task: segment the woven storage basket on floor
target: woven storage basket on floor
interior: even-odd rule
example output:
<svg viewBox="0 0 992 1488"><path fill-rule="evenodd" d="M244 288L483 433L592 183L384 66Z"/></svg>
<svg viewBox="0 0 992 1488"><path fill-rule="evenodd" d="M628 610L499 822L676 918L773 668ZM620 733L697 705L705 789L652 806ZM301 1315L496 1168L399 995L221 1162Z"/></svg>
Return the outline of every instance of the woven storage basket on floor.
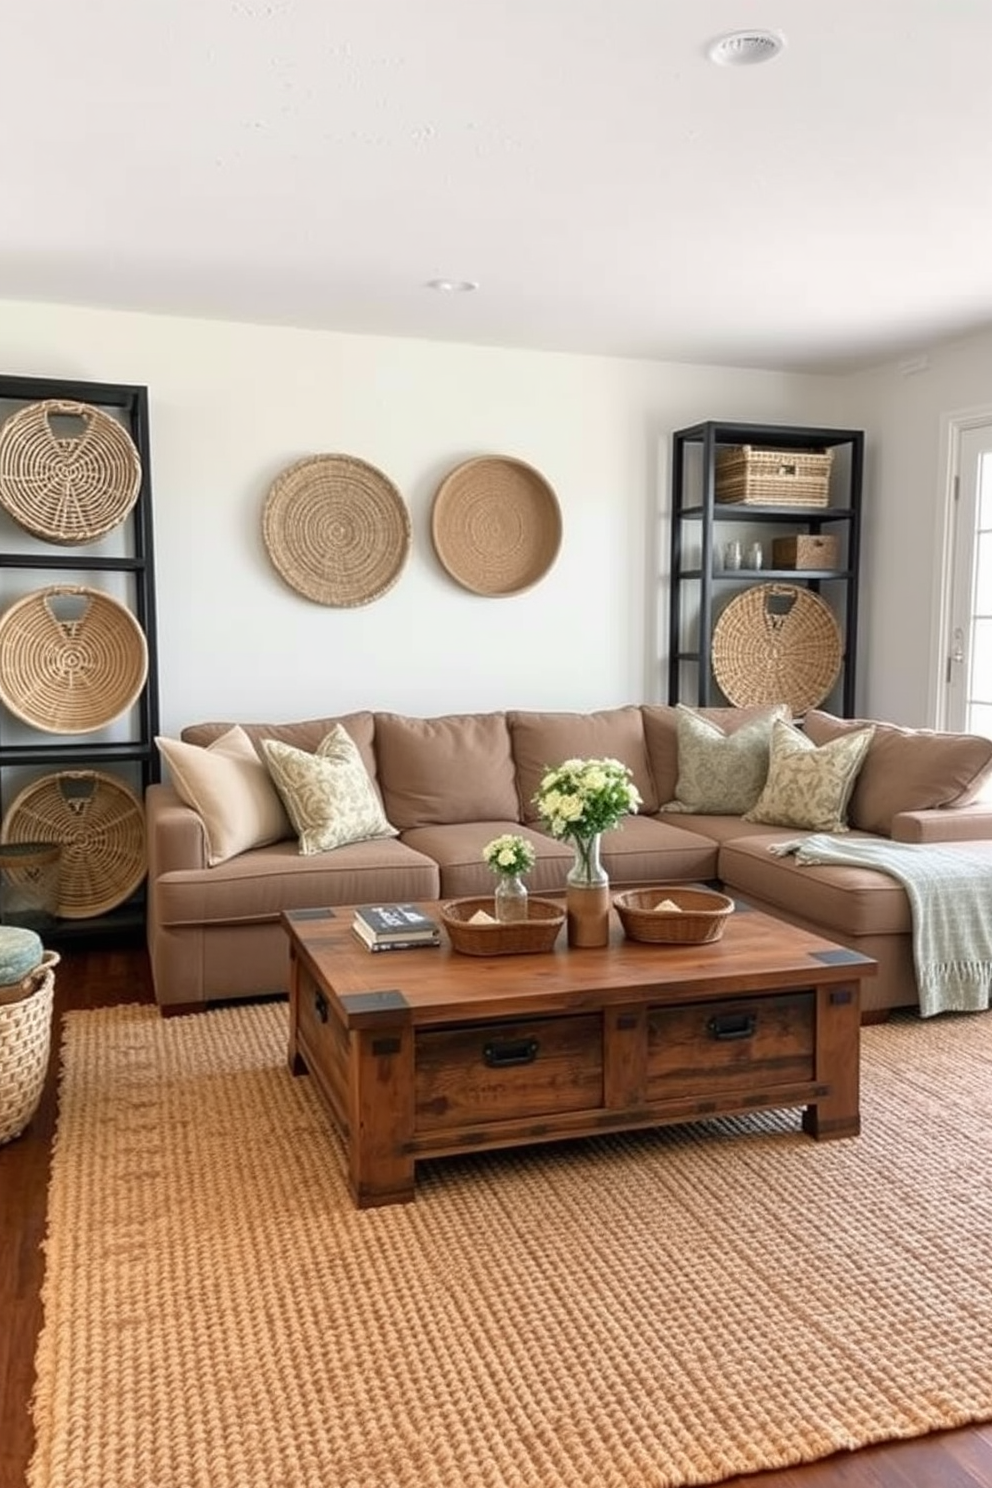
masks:
<svg viewBox="0 0 992 1488"><path fill-rule="evenodd" d="M440 906L440 918L454 949L464 954L482 956L547 952L552 950L566 917L565 905L531 895L528 900L528 919L523 921L468 924L473 915L481 910L491 916L495 916L495 899L490 897L456 899Z"/></svg>
<svg viewBox="0 0 992 1488"><path fill-rule="evenodd" d="M378 599L396 582L408 557L413 532L409 512L398 489L381 471L359 458L330 454L304 458L287 468L273 483L266 499L262 522L263 541L274 566L289 586L314 602L334 607L357 607Z"/></svg>
<svg viewBox="0 0 992 1488"><path fill-rule="evenodd" d="M113 417L85 403L62 399L50 399L28 405L5 421L0 432L0 503L20 527L50 542L66 545L88 544L121 524L134 506L140 489L142 472L139 454L128 432ZM84 426L81 432L59 434L51 421L59 419Z"/></svg>
<svg viewBox="0 0 992 1488"><path fill-rule="evenodd" d="M0 619L0 698L15 715L39 730L61 734L79 734L100 729L125 712L138 699L148 673L148 650L145 636L129 609L103 592L83 586L53 585L25 596L8 608Z"/></svg>
<svg viewBox="0 0 992 1488"><path fill-rule="evenodd" d="M56 952L46 951L40 964L14 987L0 987L0 1145L20 1135L35 1114L42 1095L49 1059L54 989L54 969L60 958Z"/></svg>
<svg viewBox="0 0 992 1488"><path fill-rule="evenodd" d="M713 675L728 701L737 707L786 702L797 715L824 702L838 679L843 657L843 643L839 625L831 609L820 597L804 587L785 584L767 584L750 587L729 602L714 627L711 646Z"/></svg>
<svg viewBox="0 0 992 1488"><path fill-rule="evenodd" d="M2 842L47 841L61 845L58 916L81 920L104 913L127 900L143 881L146 871L144 815L142 803L135 793L119 779L96 771L63 771L39 779L16 796L0 828Z"/></svg>
<svg viewBox="0 0 992 1488"><path fill-rule="evenodd" d="M813 452L760 449L746 445L717 452L715 464L715 494L717 502L792 507L825 507L829 500L829 484L833 458L833 450Z"/></svg>
<svg viewBox="0 0 992 1488"><path fill-rule="evenodd" d="M700 944L716 940L722 937L727 917L734 911L734 901L727 896L714 891L689 887L663 885L655 888L643 888L625 891L614 896L613 902L627 937L636 941L673 944ZM678 905L678 910L657 910L656 906L665 901Z"/></svg>

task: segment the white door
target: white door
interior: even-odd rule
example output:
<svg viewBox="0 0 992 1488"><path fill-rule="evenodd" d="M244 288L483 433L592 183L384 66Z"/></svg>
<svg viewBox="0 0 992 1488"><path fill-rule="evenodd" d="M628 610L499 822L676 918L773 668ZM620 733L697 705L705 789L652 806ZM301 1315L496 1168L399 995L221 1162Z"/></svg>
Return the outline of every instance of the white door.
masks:
<svg viewBox="0 0 992 1488"><path fill-rule="evenodd" d="M992 736L992 423L960 430L951 579L947 628L948 648L944 675L946 728Z"/></svg>

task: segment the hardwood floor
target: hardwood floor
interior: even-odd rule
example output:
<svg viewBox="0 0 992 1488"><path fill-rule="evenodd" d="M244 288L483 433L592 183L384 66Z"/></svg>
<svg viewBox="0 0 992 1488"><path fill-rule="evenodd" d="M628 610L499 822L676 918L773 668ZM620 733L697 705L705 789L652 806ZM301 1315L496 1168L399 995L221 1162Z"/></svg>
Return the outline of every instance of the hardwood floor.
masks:
<svg viewBox="0 0 992 1488"><path fill-rule="evenodd" d="M56 974L56 1006L52 1061L40 1109L25 1134L0 1149L0 1488L23 1488L33 1443L29 1411L35 1343L41 1322L40 1289L43 1271L42 1242L50 1146L56 1116L56 1075L59 1020L66 1010L153 1000L146 956L140 945L66 952ZM980 1426L843 1454L807 1466L735 1478L727 1488L992 1488L992 1423Z"/></svg>

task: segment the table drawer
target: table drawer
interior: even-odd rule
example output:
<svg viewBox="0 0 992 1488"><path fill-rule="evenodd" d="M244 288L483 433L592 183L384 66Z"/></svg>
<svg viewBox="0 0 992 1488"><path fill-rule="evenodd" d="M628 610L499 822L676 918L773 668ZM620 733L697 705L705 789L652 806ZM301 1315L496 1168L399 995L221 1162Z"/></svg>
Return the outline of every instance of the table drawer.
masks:
<svg viewBox="0 0 992 1488"><path fill-rule="evenodd" d="M595 1014L466 1025L418 1032L415 1041L415 1126L422 1131L601 1107L603 1099L602 1017Z"/></svg>
<svg viewBox="0 0 992 1488"><path fill-rule="evenodd" d="M692 1004L674 1008L650 1008L648 1016L648 1102L674 1097L719 1092L751 1091L810 1080L814 1078L815 996L812 990L785 994Z"/></svg>

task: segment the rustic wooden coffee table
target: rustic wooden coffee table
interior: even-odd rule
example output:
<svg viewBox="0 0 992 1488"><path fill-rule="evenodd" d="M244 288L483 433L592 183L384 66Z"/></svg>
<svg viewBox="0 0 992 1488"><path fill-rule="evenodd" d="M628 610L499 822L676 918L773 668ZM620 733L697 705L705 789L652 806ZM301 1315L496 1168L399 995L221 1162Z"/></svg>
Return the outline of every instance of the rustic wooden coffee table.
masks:
<svg viewBox="0 0 992 1488"><path fill-rule="evenodd" d="M372 954L353 936L351 908L284 913L291 954L289 1064L294 1074L311 1073L345 1140L352 1196L358 1208L412 1200L416 1161L430 1157L693 1120L702 1116L803 1106L802 1128L815 1139L846 1137L859 1133L860 978L876 972L875 961L739 904L720 941L701 946L659 946L627 941L617 922L607 949L567 950L564 932L552 953L481 958L458 954L449 946Z"/></svg>

